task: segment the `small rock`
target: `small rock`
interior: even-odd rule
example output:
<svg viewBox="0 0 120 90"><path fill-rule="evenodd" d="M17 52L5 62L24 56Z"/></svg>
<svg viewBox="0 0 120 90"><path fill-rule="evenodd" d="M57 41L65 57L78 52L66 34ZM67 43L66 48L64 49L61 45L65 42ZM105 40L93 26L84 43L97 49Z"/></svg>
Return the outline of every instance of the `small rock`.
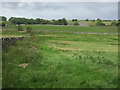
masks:
<svg viewBox="0 0 120 90"><path fill-rule="evenodd" d="M17 66L24 68L25 68L30 64L26 63L24 63Z"/></svg>

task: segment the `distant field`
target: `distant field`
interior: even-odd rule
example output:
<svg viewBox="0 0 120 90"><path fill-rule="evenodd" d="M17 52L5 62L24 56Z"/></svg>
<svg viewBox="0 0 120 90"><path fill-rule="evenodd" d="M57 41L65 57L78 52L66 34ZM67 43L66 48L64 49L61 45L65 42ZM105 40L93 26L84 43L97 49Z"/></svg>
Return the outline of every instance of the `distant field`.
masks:
<svg viewBox="0 0 120 90"><path fill-rule="evenodd" d="M118 28L116 27L107 27L109 26L101 27L95 27L97 26L91 27L87 27L73 26L62 26L48 25L27 25L22 27L24 27L24 28L28 26L32 28L34 30L45 30L58 31L69 31L82 32L92 32L105 33L118 33ZM16 29L16 26L9 26L11 27L6 27L2 29Z"/></svg>
<svg viewBox="0 0 120 90"><path fill-rule="evenodd" d="M63 32L34 32L35 36L23 39L22 41L18 41L5 52L3 51L3 84L3 88L114 88L118 87L118 35L112 35L78 34ZM29 26L33 28L33 30L53 30L76 31L97 32L101 32L116 33L118 28L114 27L88 27L56 26L44 26L46 25L39 26L31 25ZM3 36L18 36L22 35L24 36L29 35L25 32L20 32L12 30L3 30ZM16 28L14 27L10 27L14 29Z"/></svg>

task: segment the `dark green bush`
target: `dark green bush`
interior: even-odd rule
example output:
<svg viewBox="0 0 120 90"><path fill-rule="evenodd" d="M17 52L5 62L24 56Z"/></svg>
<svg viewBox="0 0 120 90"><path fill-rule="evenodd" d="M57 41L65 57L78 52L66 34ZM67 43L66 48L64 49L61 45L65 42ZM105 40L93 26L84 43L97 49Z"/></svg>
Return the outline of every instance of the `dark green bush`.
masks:
<svg viewBox="0 0 120 90"><path fill-rule="evenodd" d="M74 25L79 25L79 23L78 22L74 22Z"/></svg>
<svg viewBox="0 0 120 90"><path fill-rule="evenodd" d="M98 26L105 26L105 24L99 20L96 22L97 27Z"/></svg>
<svg viewBox="0 0 120 90"><path fill-rule="evenodd" d="M18 32L19 31L24 31L24 30L19 24L17 27Z"/></svg>
<svg viewBox="0 0 120 90"><path fill-rule="evenodd" d="M26 30L27 33L31 33L32 32L32 28L31 27L27 27Z"/></svg>
<svg viewBox="0 0 120 90"><path fill-rule="evenodd" d="M3 21L0 26L5 27L6 25Z"/></svg>

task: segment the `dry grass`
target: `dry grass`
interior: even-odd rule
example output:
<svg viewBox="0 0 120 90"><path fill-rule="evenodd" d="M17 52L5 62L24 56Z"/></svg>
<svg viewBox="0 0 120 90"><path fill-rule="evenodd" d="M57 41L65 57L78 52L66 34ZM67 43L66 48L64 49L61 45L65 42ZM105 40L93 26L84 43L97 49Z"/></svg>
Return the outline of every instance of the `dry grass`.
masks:
<svg viewBox="0 0 120 90"><path fill-rule="evenodd" d="M115 46L110 44L96 43L92 42L88 43L90 42L75 41L66 41L54 40L50 40L48 44L48 46L56 49L63 50L77 50L81 51L85 50L94 51L99 51L114 52L118 52L118 46Z"/></svg>

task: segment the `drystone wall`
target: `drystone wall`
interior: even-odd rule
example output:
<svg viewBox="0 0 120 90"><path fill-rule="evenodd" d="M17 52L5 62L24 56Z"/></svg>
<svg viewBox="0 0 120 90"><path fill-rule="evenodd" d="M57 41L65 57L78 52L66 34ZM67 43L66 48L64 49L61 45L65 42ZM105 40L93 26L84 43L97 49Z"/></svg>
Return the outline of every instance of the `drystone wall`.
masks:
<svg viewBox="0 0 120 90"><path fill-rule="evenodd" d="M21 40L25 37L2 37L1 39L0 37L0 41L2 46L2 50L5 50L15 43L17 40Z"/></svg>

